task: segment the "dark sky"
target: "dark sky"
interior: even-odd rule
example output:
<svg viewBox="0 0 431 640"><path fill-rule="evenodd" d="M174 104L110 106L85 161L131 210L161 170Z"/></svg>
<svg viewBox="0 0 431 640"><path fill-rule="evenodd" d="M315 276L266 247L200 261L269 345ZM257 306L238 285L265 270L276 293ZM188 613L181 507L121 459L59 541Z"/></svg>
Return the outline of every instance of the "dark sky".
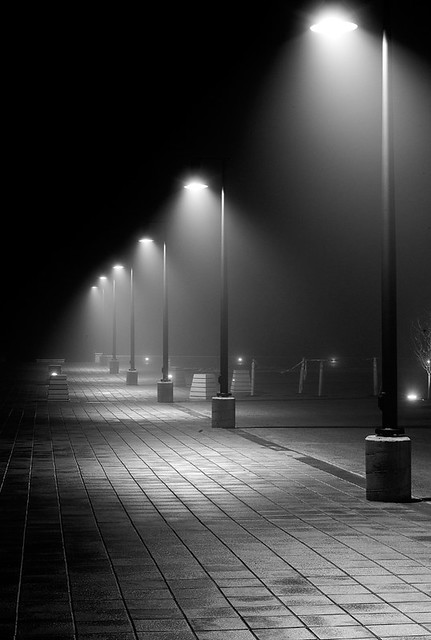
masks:
<svg viewBox="0 0 431 640"><path fill-rule="evenodd" d="M268 2L263 5L223 2L208 4L189 2L140 7L78 4L20 8L10 14L5 131L8 140L3 237L3 257L5 288L3 351L7 358L30 359L47 355L50 338L57 355L71 353L68 331L58 331L70 309L114 260L125 260L142 232L164 233L172 248L172 349L178 353L217 352L218 272L216 223L190 223L196 234L187 244L187 230L172 222L181 175L197 164L216 180L224 158L226 170L226 210L229 215L230 250L231 346L255 356L281 354L294 361L298 354L324 358L334 352L370 357L379 350L379 220L379 3L353 4L367 34L347 43L348 53L324 52L307 30L311 2ZM414 22L423 12L423 2L409 2L409 17L395 9L391 20L396 41L395 110L396 190L399 239L400 347L408 352L406 333L409 322L431 298L430 223L431 210L430 45L424 19Z"/></svg>

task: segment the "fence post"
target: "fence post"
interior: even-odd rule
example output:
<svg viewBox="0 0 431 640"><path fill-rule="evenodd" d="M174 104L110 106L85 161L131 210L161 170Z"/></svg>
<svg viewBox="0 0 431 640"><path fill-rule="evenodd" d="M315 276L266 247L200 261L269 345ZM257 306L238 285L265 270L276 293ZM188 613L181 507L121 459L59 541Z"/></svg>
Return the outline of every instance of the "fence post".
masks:
<svg viewBox="0 0 431 640"><path fill-rule="evenodd" d="M306 377L306 361L305 357L302 358L300 369L299 382L298 393L301 394L303 393L304 382Z"/></svg>

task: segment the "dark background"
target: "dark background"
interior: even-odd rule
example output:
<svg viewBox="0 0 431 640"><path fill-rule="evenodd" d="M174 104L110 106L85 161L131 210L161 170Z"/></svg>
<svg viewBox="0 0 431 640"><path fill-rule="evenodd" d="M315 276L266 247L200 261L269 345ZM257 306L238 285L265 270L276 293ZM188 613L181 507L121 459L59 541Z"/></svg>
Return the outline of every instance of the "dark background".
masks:
<svg viewBox="0 0 431 640"><path fill-rule="evenodd" d="M27 360L54 355L80 359L99 346L87 338L88 329L72 319L72 306L81 304L94 280L116 260L123 260L142 233L163 231L173 247L172 352L196 354L217 353L218 290L217 230L214 226L207 268L195 266L199 256L177 237L166 206L180 190L180 177L191 167L203 167L219 186L222 160L226 163L226 206L230 222L231 349L257 356L283 355L294 362L297 356L326 357L335 352L350 356L374 357L380 350L380 190L379 36L383 11L381 3L352 3L361 27L369 33L368 55L353 62L351 77L340 71L341 83L352 88L338 95L337 76L327 87L323 79L329 68L317 49L305 60L310 15L315 5L304 2L230 3L191 3L163 5L67 5L21 7L9 13L4 129L7 138L3 225L3 358ZM430 41L423 2L410 2L407 7L392 7L391 20L397 65L395 95L397 214L399 218L399 283L400 347L403 356L410 356L409 324L431 300L430 163ZM160 350L157 321L160 306L154 305L150 351ZM188 281L189 289L176 285Z"/></svg>

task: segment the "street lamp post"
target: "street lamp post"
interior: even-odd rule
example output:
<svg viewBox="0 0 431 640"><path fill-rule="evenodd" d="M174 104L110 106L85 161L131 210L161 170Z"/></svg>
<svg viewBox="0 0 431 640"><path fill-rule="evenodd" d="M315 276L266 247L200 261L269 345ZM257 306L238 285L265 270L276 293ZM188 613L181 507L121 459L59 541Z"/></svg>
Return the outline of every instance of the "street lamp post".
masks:
<svg viewBox="0 0 431 640"><path fill-rule="evenodd" d="M126 385L138 385L138 372L135 366L135 316L134 279L133 266L130 269L130 367L126 374Z"/></svg>
<svg viewBox="0 0 431 640"><path fill-rule="evenodd" d="M107 280L106 276L103 275L98 277L101 283L102 297L102 351L101 358L103 359L106 349L107 341L106 343L107 338L106 331L106 306L105 285Z"/></svg>
<svg viewBox="0 0 431 640"><path fill-rule="evenodd" d="M162 330L162 378L158 381L157 388L157 402L168 403L173 402L173 382L170 378L169 373L169 332L168 309L168 288L167 265L167 246L165 241L163 247L163 307Z"/></svg>
<svg viewBox="0 0 431 640"><path fill-rule="evenodd" d="M221 252L220 291L220 361L219 392L216 396L212 398L212 427L221 428L235 428L235 399L229 391L229 349L228 332L229 328L228 315L228 268L226 235L225 212L225 196L223 180L220 195L221 231L220 242ZM199 182L192 182L184 186L189 190L196 191L207 188L207 185Z"/></svg>
<svg viewBox="0 0 431 640"><path fill-rule="evenodd" d="M112 358L109 363L109 374L119 374L119 363L116 352L117 348L116 340L117 334L117 313L116 290L116 280L115 275L116 271L122 269L122 265L115 265L113 268L112 295L112 312L113 310L112 327L113 331L112 338Z"/></svg>
<svg viewBox="0 0 431 640"><path fill-rule="evenodd" d="M375 435L366 437L366 496L369 501L405 502L411 500L411 443L409 438L404 435L404 429L398 425L397 350L396 220L395 215L392 119L390 74L390 37L388 16L385 15L381 49L382 61L382 121L381 180L382 193L381 198L382 226L381 277L381 329L382 351L382 382L379 397L379 407L381 411L381 427L375 428ZM314 32L336 34L356 29L357 25L339 18L331 17L309 27Z"/></svg>

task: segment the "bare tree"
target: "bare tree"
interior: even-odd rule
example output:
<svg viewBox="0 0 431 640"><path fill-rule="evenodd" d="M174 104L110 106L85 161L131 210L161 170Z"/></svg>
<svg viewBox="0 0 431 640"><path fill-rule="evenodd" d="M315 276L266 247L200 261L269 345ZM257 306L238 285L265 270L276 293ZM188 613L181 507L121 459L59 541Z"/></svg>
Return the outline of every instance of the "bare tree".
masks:
<svg viewBox="0 0 431 640"><path fill-rule="evenodd" d="M427 375L427 400L430 399L431 373L431 307L421 317L416 319L412 325L412 337L414 352L421 366L425 371Z"/></svg>

